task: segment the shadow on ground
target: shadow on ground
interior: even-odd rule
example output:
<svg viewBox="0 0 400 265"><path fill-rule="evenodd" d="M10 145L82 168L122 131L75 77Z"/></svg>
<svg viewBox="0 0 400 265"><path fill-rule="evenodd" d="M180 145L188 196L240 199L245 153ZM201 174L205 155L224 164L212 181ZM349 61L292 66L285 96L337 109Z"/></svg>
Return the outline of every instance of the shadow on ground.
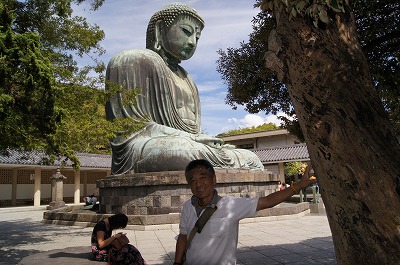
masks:
<svg viewBox="0 0 400 265"><path fill-rule="evenodd" d="M295 244L281 244L250 247L239 247L237 253L237 265L280 265L284 264L297 265L309 265L314 264L333 265L337 265L332 239L331 237L317 237L311 239L305 240ZM173 251L164 256L165 261L161 263L152 263L149 260L149 264L154 265L170 265L171 262L168 256L173 258L175 254Z"/></svg>
<svg viewBox="0 0 400 265"><path fill-rule="evenodd" d="M43 265L50 264L54 265L61 264L104 264L90 261L90 247L74 247L41 252L33 248L41 244L45 245L53 242L55 237L69 235L74 236L77 230L67 226L55 226L49 229L49 225L46 225L39 222L34 222L28 217L17 221L2 221L0 224L0 231L2 231L0 239L0 265L13 265L18 264L22 265L21 260L26 260L31 262L25 264L38 264ZM329 237L317 237L292 244L257 245L257 240L254 238L254 246L239 246L237 257L238 257L237 265L261 265L265 264L272 265L278 264L305 265L314 264L337 265L332 239L329 235ZM174 256L174 252L170 252L161 258L162 261L155 262L148 260L149 265L170 265ZM38 259L33 260L37 253L41 253L41 255L37 255ZM90 238L90 232L87 232L87 238ZM137 246L139 250L141 246Z"/></svg>
<svg viewBox="0 0 400 265"><path fill-rule="evenodd" d="M49 226L33 220L29 218L29 213L27 213L27 218L14 221L4 221L0 222L0 229L1 233L0 240L0 265L9 265L18 264L23 258L41 252L37 250L37 246L48 244L50 242L54 242L54 239L62 235L64 237L69 235L73 236L76 235L76 230L69 227L55 226L49 229ZM90 233L86 236L90 239Z"/></svg>
<svg viewBox="0 0 400 265"><path fill-rule="evenodd" d="M107 264L107 262L99 262L94 260L90 252L90 247L68 247L70 248L59 249L42 252L23 258L18 265L34 265L38 264L45 265L60 265L71 264L78 265Z"/></svg>

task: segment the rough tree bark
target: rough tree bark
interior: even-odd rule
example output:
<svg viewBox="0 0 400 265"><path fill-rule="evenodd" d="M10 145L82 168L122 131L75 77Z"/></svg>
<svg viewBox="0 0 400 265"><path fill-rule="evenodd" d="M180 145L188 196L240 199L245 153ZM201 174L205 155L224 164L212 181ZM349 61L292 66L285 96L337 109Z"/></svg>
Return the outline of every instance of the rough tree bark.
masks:
<svg viewBox="0 0 400 265"><path fill-rule="evenodd" d="M298 17L289 21L286 12L276 13L277 25L276 31L270 35L270 46L265 58L267 67L275 70L279 78L287 85L295 110L306 140L311 160L317 176L331 229L338 263L343 264L400 264L400 148L378 95L374 89L367 62L362 52L357 36L354 20L350 12L336 15L334 20L323 29L316 28L306 18Z"/></svg>

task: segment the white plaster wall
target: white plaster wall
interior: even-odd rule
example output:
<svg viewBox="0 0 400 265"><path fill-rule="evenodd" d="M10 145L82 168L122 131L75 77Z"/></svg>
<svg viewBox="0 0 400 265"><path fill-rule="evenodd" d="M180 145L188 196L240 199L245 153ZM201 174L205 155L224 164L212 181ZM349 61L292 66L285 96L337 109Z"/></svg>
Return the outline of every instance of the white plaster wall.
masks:
<svg viewBox="0 0 400 265"><path fill-rule="evenodd" d="M279 169L278 164L268 164L264 166L267 172L268 171L269 171L273 173L274 174L280 175L279 174Z"/></svg>
<svg viewBox="0 0 400 265"><path fill-rule="evenodd" d="M274 147L279 146L290 145L294 144L295 140L292 136L288 135L277 135L279 136L274 136L270 137L262 138L259 139L257 144L259 149L260 148Z"/></svg>
<svg viewBox="0 0 400 265"><path fill-rule="evenodd" d="M87 184L87 190L88 194L83 194L84 196L98 193L96 190L97 190L96 185L97 184ZM83 192L83 188L82 186L81 193Z"/></svg>
<svg viewBox="0 0 400 265"><path fill-rule="evenodd" d="M32 184L18 184L17 187L17 194L16 199L33 199L34 193L34 185ZM12 199L12 185L10 184L3 184L1 185L0 186L0 200L8 200ZM51 185L49 184L42 184L41 187L41 198L46 198L51 197Z"/></svg>
<svg viewBox="0 0 400 265"><path fill-rule="evenodd" d="M7 200L11 199L12 193L12 185L10 184L4 184L0 185L0 200Z"/></svg>
<svg viewBox="0 0 400 265"><path fill-rule="evenodd" d="M80 184L80 197L83 198L83 196L91 195L91 194L95 193L96 188L96 184L87 184L87 190L88 194L83 194L84 186L84 184ZM64 184L64 197L74 197L74 184Z"/></svg>
<svg viewBox="0 0 400 265"><path fill-rule="evenodd" d="M33 199L34 195L34 184L17 184L17 199ZM12 200L12 184L2 184L0 187L0 200ZM51 184L41 184L41 198L51 198ZM95 193L96 188L96 184L87 184L87 190L89 194L83 194L83 184L80 184L80 197L83 198L83 196L89 195ZM74 197L74 184L64 184L64 197Z"/></svg>

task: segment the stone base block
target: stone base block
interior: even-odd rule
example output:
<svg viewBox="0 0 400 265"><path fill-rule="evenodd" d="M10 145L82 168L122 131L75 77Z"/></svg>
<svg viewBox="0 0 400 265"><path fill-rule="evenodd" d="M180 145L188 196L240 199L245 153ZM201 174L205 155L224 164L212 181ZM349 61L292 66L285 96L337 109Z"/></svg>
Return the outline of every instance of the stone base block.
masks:
<svg viewBox="0 0 400 265"><path fill-rule="evenodd" d="M67 206L66 205L64 201L53 201L51 202L50 202L46 209L48 210L52 210L60 208Z"/></svg>
<svg viewBox="0 0 400 265"><path fill-rule="evenodd" d="M104 214L85 209L81 206L67 206L54 210L45 212L43 218L43 222L47 224L67 225L85 227L92 227L99 221L107 217L111 216L111 214ZM152 230L177 229L180 218L180 214L174 214L148 215L128 215L128 224L126 229L143 231L146 230ZM309 207L309 203L281 203L275 207L257 212L255 217L244 219L240 222L244 223L277 220L289 218L296 218L310 212Z"/></svg>
<svg viewBox="0 0 400 265"><path fill-rule="evenodd" d="M100 212L108 214L123 213L129 215L160 215L180 212L183 204L186 200L191 199L192 193L186 179L183 171L175 171L171 172L159 172L130 174L110 176L104 179L96 181L99 189ZM251 170L216 169L217 180L217 184L216 188L221 196L233 196L254 198L264 196L276 191L278 187L278 176L267 171Z"/></svg>

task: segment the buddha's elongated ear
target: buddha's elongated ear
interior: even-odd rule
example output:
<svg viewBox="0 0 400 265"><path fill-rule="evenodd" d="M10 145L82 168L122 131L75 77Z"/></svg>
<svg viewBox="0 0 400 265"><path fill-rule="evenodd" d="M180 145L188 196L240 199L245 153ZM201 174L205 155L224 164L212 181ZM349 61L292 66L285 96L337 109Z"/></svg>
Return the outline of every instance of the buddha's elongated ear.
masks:
<svg viewBox="0 0 400 265"><path fill-rule="evenodd" d="M163 21L162 20L158 20L155 24L154 31L155 36L154 47L154 51L156 51L157 52L161 50L162 46L162 32L165 27L165 25Z"/></svg>

